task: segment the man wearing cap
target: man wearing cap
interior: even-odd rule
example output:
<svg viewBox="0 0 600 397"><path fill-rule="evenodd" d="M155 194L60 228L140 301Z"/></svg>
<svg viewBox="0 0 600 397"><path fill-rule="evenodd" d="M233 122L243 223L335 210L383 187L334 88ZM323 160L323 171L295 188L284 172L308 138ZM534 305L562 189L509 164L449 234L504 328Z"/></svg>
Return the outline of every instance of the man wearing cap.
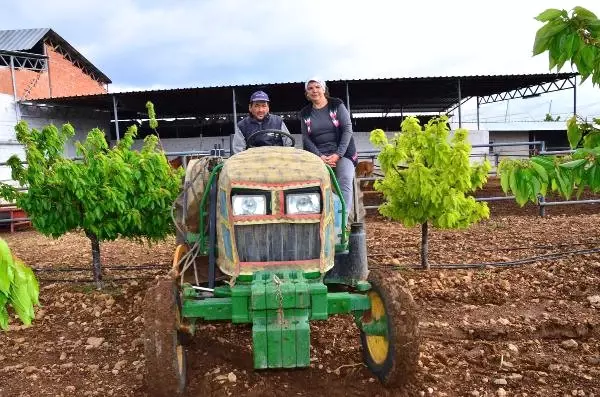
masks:
<svg viewBox="0 0 600 397"><path fill-rule="evenodd" d="M269 97L264 91L256 91L250 96L249 110L250 114L238 123L233 140L232 148L234 154L238 153L246 149L248 137L257 131L266 130L278 130L289 133L288 129L280 116L269 113ZM290 139L284 136L271 134L261 134L253 137L253 146L291 146L292 143Z"/></svg>

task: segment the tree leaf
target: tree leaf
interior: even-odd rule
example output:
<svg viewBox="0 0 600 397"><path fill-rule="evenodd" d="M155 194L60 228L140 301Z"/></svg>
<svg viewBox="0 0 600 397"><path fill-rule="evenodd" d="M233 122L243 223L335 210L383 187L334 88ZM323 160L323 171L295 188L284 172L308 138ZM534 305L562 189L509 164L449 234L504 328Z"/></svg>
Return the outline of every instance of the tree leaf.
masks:
<svg viewBox="0 0 600 397"><path fill-rule="evenodd" d="M564 54L566 58L571 58L573 54L573 48L575 41L575 40L577 33L572 32L572 33L565 34L561 39L560 46L560 51Z"/></svg>
<svg viewBox="0 0 600 397"><path fill-rule="evenodd" d="M32 297L29 291L27 275L26 274L21 266L15 263L15 278L13 283L11 286L11 290L9 296L9 302L24 325L30 325L34 317L33 304Z"/></svg>
<svg viewBox="0 0 600 397"><path fill-rule="evenodd" d="M586 135L583 139L583 144L584 148L593 148L600 147L600 130L596 129L594 129Z"/></svg>
<svg viewBox="0 0 600 397"><path fill-rule="evenodd" d="M599 166L595 165L592 165L587 171L587 183L594 192L596 192L598 188L599 189L600 189L600 185L596 186L595 183L596 177L596 173L600 170Z"/></svg>
<svg viewBox="0 0 600 397"><path fill-rule="evenodd" d="M13 258L9 248L6 242L2 239L0 239L0 293L8 296L10 289L10 285L12 284L14 276L13 271Z"/></svg>
<svg viewBox="0 0 600 397"><path fill-rule="evenodd" d="M559 167L566 169L572 170L582 166L588 161L585 159L577 159L579 160L574 160L560 164Z"/></svg>
<svg viewBox="0 0 600 397"><path fill-rule="evenodd" d="M31 268L27 267L20 259L15 258L14 262L16 266L20 266L22 270L26 280L26 288L33 306L39 304L39 285L37 280Z"/></svg>
<svg viewBox="0 0 600 397"><path fill-rule="evenodd" d="M519 169L515 167L511 171L509 177L509 184L510 188L514 195L517 195L518 193L517 176L518 178Z"/></svg>
<svg viewBox="0 0 600 397"><path fill-rule="evenodd" d="M537 163L532 161L531 164L536 173L539 175L539 179L544 183L548 183L548 174L543 166Z"/></svg>
<svg viewBox="0 0 600 397"><path fill-rule="evenodd" d="M530 161L534 163L538 164L542 166L548 171L548 169L552 169L554 166L554 161L553 159L546 156L535 156L530 158Z"/></svg>
<svg viewBox="0 0 600 397"><path fill-rule="evenodd" d="M568 26L565 21L559 20L554 20L549 22L537 31L536 36L534 41L533 54L534 56L539 54L543 52L548 49L554 37L564 30Z"/></svg>
<svg viewBox="0 0 600 397"><path fill-rule="evenodd" d="M7 301L8 303L8 297L2 293L0 291L0 329L4 330L8 329L8 327L9 315L6 306Z"/></svg>
<svg viewBox="0 0 600 397"><path fill-rule="evenodd" d="M571 149L575 149L579 145L582 135L582 133L577 123L577 118L574 116L567 121L567 135L568 139Z"/></svg>
<svg viewBox="0 0 600 397"><path fill-rule="evenodd" d="M510 188L510 174L513 170L514 169L511 168L507 169L503 169L500 175L501 179L501 186L504 193L508 193L508 192Z"/></svg>
<svg viewBox="0 0 600 397"><path fill-rule="evenodd" d="M586 46L581 48L580 53L580 60L583 65L585 65L585 71L589 71L593 70L597 51L594 47L590 46Z"/></svg>
<svg viewBox="0 0 600 397"><path fill-rule="evenodd" d="M598 19L596 15L592 12L580 6L577 6L573 8L573 14L577 17L588 20L596 20Z"/></svg>
<svg viewBox="0 0 600 397"><path fill-rule="evenodd" d="M564 196L568 198L570 195L569 190L568 183L560 172L556 174L556 178L558 185L558 189L560 193Z"/></svg>
<svg viewBox="0 0 600 397"><path fill-rule="evenodd" d="M533 202L537 199L538 194L541 194L542 184L536 175L530 174L529 180L531 188L531 195L529 196L529 200Z"/></svg>
<svg viewBox="0 0 600 397"><path fill-rule="evenodd" d="M539 14L535 19L541 22L546 22L559 17L563 14L564 11L557 9L546 9L546 10Z"/></svg>
<svg viewBox="0 0 600 397"><path fill-rule="evenodd" d="M581 197L581 196L585 189L585 184L580 184L577 189L576 196L576 197L578 201Z"/></svg>

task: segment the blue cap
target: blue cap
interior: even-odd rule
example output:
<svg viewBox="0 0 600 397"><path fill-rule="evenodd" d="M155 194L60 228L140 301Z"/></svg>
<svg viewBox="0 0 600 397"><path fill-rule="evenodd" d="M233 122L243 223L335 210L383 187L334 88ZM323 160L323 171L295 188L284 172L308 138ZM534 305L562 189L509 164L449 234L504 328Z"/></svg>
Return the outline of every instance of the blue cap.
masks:
<svg viewBox="0 0 600 397"><path fill-rule="evenodd" d="M268 96L265 92L261 91L256 91L251 95L250 100L251 104L253 102L268 102L270 101Z"/></svg>

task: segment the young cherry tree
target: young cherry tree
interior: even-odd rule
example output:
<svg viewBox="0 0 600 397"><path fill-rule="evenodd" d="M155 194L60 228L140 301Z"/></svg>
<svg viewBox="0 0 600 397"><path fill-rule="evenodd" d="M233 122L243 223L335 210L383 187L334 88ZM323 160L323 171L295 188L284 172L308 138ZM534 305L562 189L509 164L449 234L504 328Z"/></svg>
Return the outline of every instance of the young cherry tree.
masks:
<svg viewBox="0 0 600 397"><path fill-rule="evenodd" d="M137 130L135 126L129 127L123 138L113 148L109 148L103 132L97 128L92 130L83 142L76 142L76 150L81 159L68 159L63 156L65 142L74 135L74 128L67 123L60 130L51 124L41 131L30 129L23 120L16 127L18 141L24 145L27 167L14 155L8 162L12 170L12 178L28 189L23 193L8 185L1 186L0 194L7 199L16 201L17 205L28 213L35 228L43 234L58 237L70 231L83 230L91 243L93 263L93 274L97 288L102 288L102 275L100 255L100 242L121 237L132 238L162 239L172 231L171 206L179 192L183 170L170 168L163 151L157 148L158 138L153 134L145 138L143 147L139 152L131 149ZM150 116L154 114L150 105ZM155 119L151 126L155 127Z"/></svg>
<svg viewBox="0 0 600 397"><path fill-rule="evenodd" d="M431 119L423 129L416 117L409 117L402 122L401 131L389 143L383 129L372 130L370 140L373 145L381 149L378 159L385 177L375 183L375 189L383 193L385 203L378 209L382 215L400 221L407 226L422 225L421 263L424 268L429 268L427 256L428 246L428 223L437 228L465 228L478 221L489 216L489 210L486 203L476 201L469 193L482 186L487 180L487 175L491 167L487 160L481 164L472 166L470 162L471 147L467 139L468 132L464 129L458 129L450 139L447 116Z"/></svg>
<svg viewBox="0 0 600 397"><path fill-rule="evenodd" d="M536 202L540 196L545 196L549 188L569 200L574 193L578 198L586 188L595 193L600 192L600 117L589 121L574 116L567 121L567 138L574 153L564 156L537 156L524 160L503 160L499 167L503 191L507 193L511 192L515 195L517 203L522 206L528 202ZM560 70L567 61L582 75L582 83L590 77L593 85L600 85L600 21L594 13L582 7L574 7L569 14L566 10L548 9L539 14L536 19L544 24L536 34L533 50L533 56L548 52L550 69Z"/></svg>

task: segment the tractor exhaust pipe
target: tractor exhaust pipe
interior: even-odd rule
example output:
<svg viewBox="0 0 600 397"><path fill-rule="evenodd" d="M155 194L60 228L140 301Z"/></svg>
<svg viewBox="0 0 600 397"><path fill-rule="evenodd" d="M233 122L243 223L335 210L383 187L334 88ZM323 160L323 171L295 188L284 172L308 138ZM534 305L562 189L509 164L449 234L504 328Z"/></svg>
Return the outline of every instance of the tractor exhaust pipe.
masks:
<svg viewBox="0 0 600 397"><path fill-rule="evenodd" d="M368 273L366 235L363 223L352 223L348 243L348 251L344 252L336 253L335 258L335 266L325 275L325 282L328 283L342 284L354 286L360 281L367 281Z"/></svg>
<svg viewBox="0 0 600 397"><path fill-rule="evenodd" d="M368 276L367 251L365 227L363 223L351 223L351 231L349 237L349 244L348 263L352 275L353 273L353 278L360 280L366 280Z"/></svg>

